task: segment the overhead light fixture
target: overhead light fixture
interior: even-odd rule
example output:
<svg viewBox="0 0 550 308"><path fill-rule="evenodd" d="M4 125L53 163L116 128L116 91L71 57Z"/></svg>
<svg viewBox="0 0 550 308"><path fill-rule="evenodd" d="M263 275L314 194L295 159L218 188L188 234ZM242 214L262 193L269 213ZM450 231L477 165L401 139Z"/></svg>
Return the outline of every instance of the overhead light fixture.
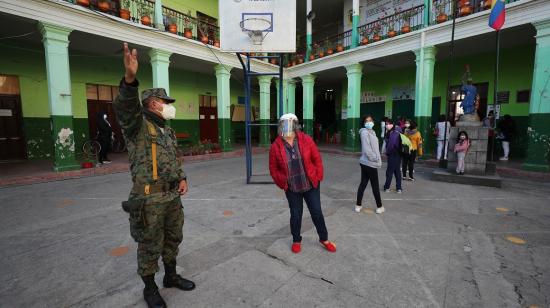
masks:
<svg viewBox="0 0 550 308"><path fill-rule="evenodd" d="M310 11L307 15L308 16L306 16L309 21L313 21L311 20L315 19L316 15L314 11Z"/></svg>

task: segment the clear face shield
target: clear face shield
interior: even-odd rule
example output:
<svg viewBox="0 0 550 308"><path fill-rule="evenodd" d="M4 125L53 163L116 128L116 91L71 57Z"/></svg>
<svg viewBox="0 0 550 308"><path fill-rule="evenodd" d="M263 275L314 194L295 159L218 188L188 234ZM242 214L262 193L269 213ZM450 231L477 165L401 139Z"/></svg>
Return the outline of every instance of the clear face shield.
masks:
<svg viewBox="0 0 550 308"><path fill-rule="evenodd" d="M300 127L298 123L298 120L293 118L284 118L280 120L279 121L278 132L280 136L285 137L290 137L294 135L296 130L298 130Z"/></svg>

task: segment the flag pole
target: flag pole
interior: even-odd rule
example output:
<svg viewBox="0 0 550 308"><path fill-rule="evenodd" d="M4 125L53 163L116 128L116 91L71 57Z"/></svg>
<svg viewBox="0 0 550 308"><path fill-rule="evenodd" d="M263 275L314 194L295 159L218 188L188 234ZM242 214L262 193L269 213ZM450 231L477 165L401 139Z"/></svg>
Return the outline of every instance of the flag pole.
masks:
<svg viewBox="0 0 550 308"><path fill-rule="evenodd" d="M445 115L444 135L443 152L439 161L439 167L445 169L447 168L448 162L446 158L448 149L448 139L449 137L447 133L448 129L447 124L449 122L448 117L450 109L451 91L451 82L454 53L455 28L456 26L456 9L455 0L451 0L451 15L453 20L452 24L451 45L450 45L448 73L447 86L447 97Z"/></svg>
<svg viewBox="0 0 550 308"><path fill-rule="evenodd" d="M497 99L498 89L499 64L500 48L499 49L500 41L500 30L496 30L496 53L494 81L493 106L493 123L490 127L494 130L496 127L496 107L498 103L498 97ZM493 136L491 152L491 161L494 161L494 153L495 143L494 136Z"/></svg>

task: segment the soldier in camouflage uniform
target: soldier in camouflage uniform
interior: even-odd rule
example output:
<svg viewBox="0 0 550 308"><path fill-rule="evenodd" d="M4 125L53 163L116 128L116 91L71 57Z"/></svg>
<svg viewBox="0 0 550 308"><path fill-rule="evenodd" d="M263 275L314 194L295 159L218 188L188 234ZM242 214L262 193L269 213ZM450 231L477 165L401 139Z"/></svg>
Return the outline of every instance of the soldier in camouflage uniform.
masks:
<svg viewBox="0 0 550 308"><path fill-rule="evenodd" d="M126 140L129 157L133 185L128 201L123 203L124 210L129 212L130 230L132 236L138 244L137 258L138 262L138 273L145 283L144 298L149 307L166 307L154 279L155 274L158 270L158 260L161 255L165 266L164 287L174 287L184 290L191 290L195 288L194 283L179 276L176 272L176 259L178 252L178 247L182 240L182 229L184 221L184 215L180 197L187 192L187 181L181 163L176 156L176 138L173 130L165 125L165 121L175 117L175 108L171 105L175 100L169 97L163 88L143 90L141 104L138 95L138 81L136 77L138 65L136 49L130 51L125 42L124 51L125 76L120 84L119 94L114 103L114 108Z"/></svg>

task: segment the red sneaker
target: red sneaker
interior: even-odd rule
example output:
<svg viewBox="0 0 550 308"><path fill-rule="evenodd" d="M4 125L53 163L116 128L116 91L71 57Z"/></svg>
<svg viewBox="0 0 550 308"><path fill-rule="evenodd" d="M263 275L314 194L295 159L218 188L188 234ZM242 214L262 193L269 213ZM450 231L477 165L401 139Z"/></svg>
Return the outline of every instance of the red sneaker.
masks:
<svg viewBox="0 0 550 308"><path fill-rule="evenodd" d="M299 242L294 242L292 245L291 249L293 253L299 253L301 250L301 243Z"/></svg>
<svg viewBox="0 0 550 308"><path fill-rule="evenodd" d="M336 244L327 240L327 241L324 242L320 241L320 242L328 251L333 253L336 252Z"/></svg>

